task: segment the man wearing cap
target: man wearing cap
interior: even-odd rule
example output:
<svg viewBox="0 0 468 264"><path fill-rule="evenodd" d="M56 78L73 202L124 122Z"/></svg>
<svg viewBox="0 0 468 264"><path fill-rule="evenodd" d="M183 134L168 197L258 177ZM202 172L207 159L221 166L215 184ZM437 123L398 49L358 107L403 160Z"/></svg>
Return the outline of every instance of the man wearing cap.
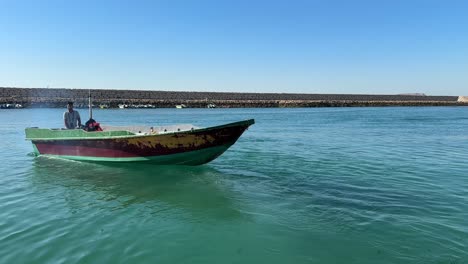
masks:
<svg viewBox="0 0 468 264"><path fill-rule="evenodd" d="M64 115L63 115L65 127L68 129L73 129L82 127L81 126L81 119L78 111L75 111L73 108L73 102L69 102L68 101L67 106L68 111L64 112Z"/></svg>

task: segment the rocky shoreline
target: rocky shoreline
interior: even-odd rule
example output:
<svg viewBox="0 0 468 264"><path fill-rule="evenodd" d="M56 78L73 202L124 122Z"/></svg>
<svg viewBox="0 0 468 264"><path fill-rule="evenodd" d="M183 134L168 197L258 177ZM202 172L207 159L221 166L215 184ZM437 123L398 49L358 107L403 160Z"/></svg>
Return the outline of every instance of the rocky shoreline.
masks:
<svg viewBox="0 0 468 264"><path fill-rule="evenodd" d="M274 107L355 107L378 106L468 106L468 100L462 96L436 96L414 95L370 95L348 94L303 94L281 93L250 93L196 92L129 90L109 90L93 89L91 92L94 105L104 108L117 108L121 105L140 107L171 108L182 104L190 108L205 108L210 105L220 108ZM20 104L26 107L64 107L67 101L74 101L77 106L87 107L88 101L89 90L85 89L47 88L22 88L0 87L0 104Z"/></svg>

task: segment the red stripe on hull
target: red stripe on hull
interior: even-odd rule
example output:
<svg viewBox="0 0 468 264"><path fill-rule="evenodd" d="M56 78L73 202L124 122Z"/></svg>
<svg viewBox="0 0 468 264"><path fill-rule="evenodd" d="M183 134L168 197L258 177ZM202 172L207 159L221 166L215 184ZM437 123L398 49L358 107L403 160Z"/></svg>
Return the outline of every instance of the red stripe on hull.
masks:
<svg viewBox="0 0 468 264"><path fill-rule="evenodd" d="M67 145L45 144L37 143L36 146L40 154L54 155L75 156L80 156L103 157L121 158L134 157L139 157L139 155L119 150L88 147L85 146Z"/></svg>

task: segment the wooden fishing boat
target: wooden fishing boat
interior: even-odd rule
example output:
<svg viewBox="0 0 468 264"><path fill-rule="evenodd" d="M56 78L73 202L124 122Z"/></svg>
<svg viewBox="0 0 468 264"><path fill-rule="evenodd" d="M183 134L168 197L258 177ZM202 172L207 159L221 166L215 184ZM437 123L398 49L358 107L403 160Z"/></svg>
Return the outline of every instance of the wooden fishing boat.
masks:
<svg viewBox="0 0 468 264"><path fill-rule="evenodd" d="M250 125L254 124L254 119L205 128L200 128L188 125L153 128L129 127L102 127L104 131L96 131L90 132L80 129L54 129L26 128L26 139L31 141L36 155L48 156L81 161L116 162L147 162L162 165L200 165L211 161L218 157L237 141L237 140Z"/></svg>

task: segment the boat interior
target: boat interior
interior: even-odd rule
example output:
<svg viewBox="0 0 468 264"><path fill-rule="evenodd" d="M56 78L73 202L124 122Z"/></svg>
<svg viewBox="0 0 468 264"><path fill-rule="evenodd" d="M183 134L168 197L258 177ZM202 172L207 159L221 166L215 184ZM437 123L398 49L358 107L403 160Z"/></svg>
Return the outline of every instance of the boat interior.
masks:
<svg viewBox="0 0 468 264"><path fill-rule="evenodd" d="M184 131L189 131L199 129L201 128L190 124L180 124L178 125L156 126L150 127L152 126L113 126L101 125L102 131L127 131L136 135L143 135L160 134L177 132Z"/></svg>

